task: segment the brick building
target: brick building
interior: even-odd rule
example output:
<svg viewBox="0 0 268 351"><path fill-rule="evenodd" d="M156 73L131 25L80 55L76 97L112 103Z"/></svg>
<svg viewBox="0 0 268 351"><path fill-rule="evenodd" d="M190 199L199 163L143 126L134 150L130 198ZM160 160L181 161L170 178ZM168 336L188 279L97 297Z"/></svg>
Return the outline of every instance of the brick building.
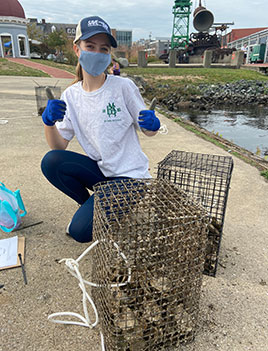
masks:
<svg viewBox="0 0 268 351"><path fill-rule="evenodd" d="M258 28L249 28L235 29L231 29L233 30L222 37L222 47L225 47L230 43L242 38L247 37L255 33L259 32L268 28L268 27L262 27Z"/></svg>

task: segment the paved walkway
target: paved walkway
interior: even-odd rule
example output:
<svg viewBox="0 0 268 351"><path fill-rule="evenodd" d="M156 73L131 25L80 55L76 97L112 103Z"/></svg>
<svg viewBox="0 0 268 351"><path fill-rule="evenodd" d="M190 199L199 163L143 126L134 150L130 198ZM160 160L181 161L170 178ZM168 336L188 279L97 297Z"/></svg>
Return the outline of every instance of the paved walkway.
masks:
<svg viewBox="0 0 268 351"><path fill-rule="evenodd" d="M261 73L267 74L268 67L268 63L259 63L253 64L247 63L249 64L246 64L242 66L241 67L241 68L249 70L253 70L257 71Z"/></svg>
<svg viewBox="0 0 268 351"><path fill-rule="evenodd" d="M57 79L57 85L64 89L71 83L71 79L61 79L45 77L10 77L0 76L0 98L1 108L0 119L9 121L0 125L0 158L1 162L0 179L7 187L14 190L19 188L28 214L22 219L25 229L9 234L0 231L0 240L17 235L26 237L25 268L28 282L25 286L21 269L11 269L0 271L0 284L5 285L0 291L0 351L101 351L99 330L75 326L61 326L47 321L48 315L61 311L71 311L83 314L81 298L82 294L77 281L67 271L64 263L57 264L61 258L78 258L89 245L76 242L65 234L65 229L77 208L77 204L50 184L42 174L39 163L49 148L45 139L42 119L37 113L35 90L36 83L42 86L54 85ZM180 347L180 351L267 351L268 329L268 215L268 184L255 168L234 157L234 168L228 200L217 274L215 278L204 276L200 304L200 328L193 344ZM155 177L158 163L172 150L178 150L220 155L231 155L222 149L198 137L159 113L160 121L168 127L168 134L159 134L150 138L139 132L141 145L150 162L151 174ZM81 264L81 271L86 280L90 280L90 271L99 267L88 256ZM68 149L78 152L82 152L77 140L72 140ZM34 226L29 226L40 221L44 222ZM220 191L218 182L216 191Z"/></svg>
<svg viewBox="0 0 268 351"><path fill-rule="evenodd" d="M62 78L73 79L74 77L75 76L71 73L64 70L49 66L42 64L39 63L30 59L12 58L8 58L9 61L29 67L40 70L50 75L51 77L56 78Z"/></svg>
<svg viewBox="0 0 268 351"><path fill-rule="evenodd" d="M268 63L261 63L251 64L249 63L244 65L246 66L253 67L251 66L256 67L268 67Z"/></svg>

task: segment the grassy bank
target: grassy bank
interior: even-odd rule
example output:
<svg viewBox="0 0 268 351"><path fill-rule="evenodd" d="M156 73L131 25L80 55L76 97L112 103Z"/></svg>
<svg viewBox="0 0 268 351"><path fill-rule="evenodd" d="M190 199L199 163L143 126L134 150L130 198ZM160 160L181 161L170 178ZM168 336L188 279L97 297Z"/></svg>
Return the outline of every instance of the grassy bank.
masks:
<svg viewBox="0 0 268 351"><path fill-rule="evenodd" d="M0 75L9 76L23 76L42 77L49 77L49 75L39 70L33 69L29 67L26 67L20 64L18 64L11 62L6 59L0 58Z"/></svg>
<svg viewBox="0 0 268 351"><path fill-rule="evenodd" d="M70 65L62 63L57 63L52 61L39 59L34 62L36 62L42 64L44 64L48 66L57 68L62 69L69 72L73 74L75 74L75 66Z"/></svg>
<svg viewBox="0 0 268 351"><path fill-rule="evenodd" d="M168 84L172 87L184 86L186 84L196 85L203 84L213 84L233 82L243 79L248 80L268 80L268 77L254 71L239 69L212 68L208 69L202 68L168 68L168 66L164 68L141 68L133 67L123 68L121 72L131 75L140 75L150 83L153 84ZM40 76L47 76L46 74L38 70L28 68L22 65L16 64L5 59L0 59L0 74L3 75L27 76L25 75ZM56 62L38 59L32 61L38 63L66 70L74 74L75 72L75 67L67 64L56 63Z"/></svg>
<svg viewBox="0 0 268 351"><path fill-rule="evenodd" d="M178 87L186 84L190 84L194 86L201 84L223 84L238 81L243 79L246 80L257 80L264 81L268 80L268 76L265 76L257 71L253 71L240 69L212 68L209 69L201 68L143 68L129 67L122 70L124 72L131 75L140 75L147 80L157 84L169 84L171 87L174 86Z"/></svg>
<svg viewBox="0 0 268 351"><path fill-rule="evenodd" d="M198 86L202 84L204 85L223 84L236 82L242 80L255 81L253 80L263 81L267 81L268 77L256 71L240 69L214 68L207 69L203 68L143 68L130 67L122 70L129 75L135 75L142 76L148 84L146 88L146 95L150 100L155 95L160 101L173 93L181 96L188 100L195 95L199 95L200 93Z"/></svg>

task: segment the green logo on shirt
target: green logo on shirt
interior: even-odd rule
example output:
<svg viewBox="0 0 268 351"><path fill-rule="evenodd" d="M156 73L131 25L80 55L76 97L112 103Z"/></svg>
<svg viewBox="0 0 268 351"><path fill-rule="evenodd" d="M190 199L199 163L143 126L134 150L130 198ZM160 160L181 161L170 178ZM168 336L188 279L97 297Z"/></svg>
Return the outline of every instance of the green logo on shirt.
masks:
<svg viewBox="0 0 268 351"><path fill-rule="evenodd" d="M113 103L109 103L106 108L107 109L103 109L103 113L108 113L106 114L110 117L112 116L116 117L117 113L121 111L121 109L116 107L114 101Z"/></svg>

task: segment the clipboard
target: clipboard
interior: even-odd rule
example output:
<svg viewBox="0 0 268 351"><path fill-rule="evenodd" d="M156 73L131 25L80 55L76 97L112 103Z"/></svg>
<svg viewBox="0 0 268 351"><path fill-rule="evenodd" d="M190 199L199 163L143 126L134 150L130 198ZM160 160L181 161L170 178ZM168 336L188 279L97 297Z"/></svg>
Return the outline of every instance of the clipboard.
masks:
<svg viewBox="0 0 268 351"><path fill-rule="evenodd" d="M21 265L18 254L21 254L22 263L24 264L25 254L25 237L18 237L18 241L17 258L17 263L14 265L7 266L3 267L0 268L0 271L6 269L14 268L16 267L20 267Z"/></svg>

